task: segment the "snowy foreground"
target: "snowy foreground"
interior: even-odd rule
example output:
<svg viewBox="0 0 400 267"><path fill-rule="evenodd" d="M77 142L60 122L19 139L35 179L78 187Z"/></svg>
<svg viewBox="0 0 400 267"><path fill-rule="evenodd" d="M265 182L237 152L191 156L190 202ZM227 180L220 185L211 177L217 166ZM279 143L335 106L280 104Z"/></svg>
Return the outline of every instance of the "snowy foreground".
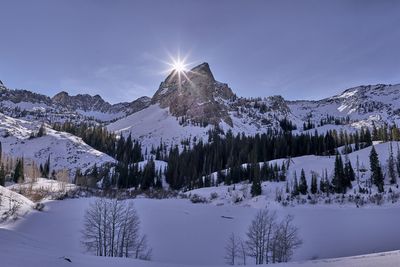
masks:
<svg viewBox="0 0 400 267"><path fill-rule="evenodd" d="M148 235L150 245L153 249L153 261L146 262L129 259L96 257L86 254L80 243L80 234L84 212L93 198L82 198L48 202L43 212L34 211L14 222L9 222L0 229L0 253L2 260L2 266L42 266L141 266L158 267L167 266L224 266L224 248L226 240L231 232L244 236L246 229L258 209L228 205L218 206L207 204L192 204L189 200L179 199L166 199L162 200L142 199L133 200L142 222L142 231ZM296 252L293 260L300 263L281 264L277 266L400 266L400 251L379 253L385 251L400 249L399 235L400 207L396 205L382 207L365 207L361 208L330 206L301 206L289 208L271 207L271 209L277 209L280 216L290 213L295 216L295 222L305 243ZM307 261L313 259L337 258L352 256L348 258ZM377 253L364 256L354 256L370 253ZM64 257L69 258L72 262L65 261ZM221 216L233 218L227 219Z"/></svg>

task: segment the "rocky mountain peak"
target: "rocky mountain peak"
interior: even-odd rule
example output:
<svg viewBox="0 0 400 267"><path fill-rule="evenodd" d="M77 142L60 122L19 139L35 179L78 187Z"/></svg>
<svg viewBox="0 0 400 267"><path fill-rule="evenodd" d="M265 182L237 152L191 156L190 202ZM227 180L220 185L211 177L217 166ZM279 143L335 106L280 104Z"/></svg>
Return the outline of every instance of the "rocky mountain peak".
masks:
<svg viewBox="0 0 400 267"><path fill-rule="evenodd" d="M66 100L69 96L69 95L66 91L62 91L53 96L52 100L56 102L61 103L65 102Z"/></svg>
<svg viewBox="0 0 400 267"><path fill-rule="evenodd" d="M193 68L189 71L190 75L192 72L193 74L202 76L215 82L215 80L208 63L205 62Z"/></svg>
<svg viewBox="0 0 400 267"><path fill-rule="evenodd" d="M2 81L0 79L0 91L6 90L6 88Z"/></svg>
<svg viewBox="0 0 400 267"><path fill-rule="evenodd" d="M169 108L169 110L175 117L183 117L197 123L212 124L216 125L223 121L232 126L232 121L228 114L226 106L224 104L224 100L228 100L235 96L227 84L221 83L216 81L212 73L208 63L203 63L187 71L179 73L174 71L161 83L159 88L152 99L152 104L158 103L163 108Z"/></svg>

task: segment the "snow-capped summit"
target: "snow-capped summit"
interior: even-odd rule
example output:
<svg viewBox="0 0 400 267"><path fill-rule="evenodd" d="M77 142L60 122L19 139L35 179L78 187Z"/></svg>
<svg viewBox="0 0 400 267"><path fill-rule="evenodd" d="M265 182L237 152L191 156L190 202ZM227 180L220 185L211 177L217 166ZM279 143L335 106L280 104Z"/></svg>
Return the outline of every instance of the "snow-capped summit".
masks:
<svg viewBox="0 0 400 267"><path fill-rule="evenodd" d="M293 113L302 121L311 120L317 126L321 124L321 120L326 120L328 116L342 119L347 118L347 124L355 127L364 126L371 126L372 122L376 124L388 123L389 125L395 123L400 123L400 84L392 85L376 84L378 85L371 85L354 87L343 91L341 94L320 100L316 101L288 101L288 105Z"/></svg>
<svg viewBox="0 0 400 267"><path fill-rule="evenodd" d="M151 102L153 104L159 104L161 108L168 108L172 115L186 119L196 123L217 125L223 121L232 126L232 121L229 116L225 101L228 101L234 97L232 90L226 84L218 82L215 80L208 63L203 63L189 70L181 73L175 70L162 82L159 88L154 95Z"/></svg>
<svg viewBox="0 0 400 267"><path fill-rule="evenodd" d="M69 120L75 122L79 122L93 120L100 122L107 122L121 118L138 111L146 107L150 104L150 97L142 97L130 102L124 102L115 104L111 104L106 101L99 95L92 96L87 94L79 94L75 96L71 96L67 92L63 91L50 98L50 97L27 90L16 89L14 90L6 88L3 83L0 83L0 112L13 117L23 118L31 120L39 120L51 123L65 120Z"/></svg>

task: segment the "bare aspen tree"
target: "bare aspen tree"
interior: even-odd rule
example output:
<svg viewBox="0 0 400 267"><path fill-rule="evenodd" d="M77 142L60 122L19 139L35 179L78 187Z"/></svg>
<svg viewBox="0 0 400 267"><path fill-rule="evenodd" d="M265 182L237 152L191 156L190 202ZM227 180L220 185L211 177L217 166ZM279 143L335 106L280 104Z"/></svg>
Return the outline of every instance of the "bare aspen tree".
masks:
<svg viewBox="0 0 400 267"><path fill-rule="evenodd" d="M273 230L276 223L276 214L272 213L267 210L260 210L257 214L254 220L252 221L247 233L247 238L246 244L248 248L248 255L255 258L256 264L263 264L264 262L268 263L268 258L270 253L270 249Z"/></svg>
<svg viewBox="0 0 400 267"><path fill-rule="evenodd" d="M151 258L151 256L152 250L147 248L147 239L146 235L141 236L135 244L134 242L132 247L135 249L134 253L134 257L138 259L146 260L150 260Z"/></svg>
<svg viewBox="0 0 400 267"><path fill-rule="evenodd" d="M131 202L112 199L101 198L92 203L86 213L84 219L83 240L82 242L85 246L87 250L92 252L98 256L115 257L129 257L150 260L152 251L148 247L146 235L140 235L140 223L139 218Z"/></svg>
<svg viewBox="0 0 400 267"><path fill-rule="evenodd" d="M260 210L251 223L248 229L246 242L240 246L239 254L244 259L242 264L246 264L245 258L247 255L254 258L256 264L286 262L290 260L295 249L299 247L302 243L302 241L299 237L298 228L293 223L293 216L288 215L280 222L278 222L276 212L271 212L267 210Z"/></svg>
<svg viewBox="0 0 400 267"><path fill-rule="evenodd" d="M236 260L240 257L241 250L240 249L240 242L239 238L236 237L234 233L231 233L227 242L227 244L225 248L225 259L227 264L234 265L236 264Z"/></svg>
<svg viewBox="0 0 400 267"><path fill-rule="evenodd" d="M67 169L61 169L63 170L59 170L56 174L56 180L60 182L60 191L65 192L66 192L66 186L69 181L69 173Z"/></svg>
<svg viewBox="0 0 400 267"><path fill-rule="evenodd" d="M286 262L290 260L293 254L293 251L301 245L302 241L299 236L298 229L297 227L293 225L293 216L289 215L284 218L282 222L278 225L274 235L273 258L273 262Z"/></svg>
<svg viewBox="0 0 400 267"><path fill-rule="evenodd" d="M246 265L247 253L247 247L245 242L241 239L240 238L239 243L240 241L239 246L240 244L239 249L239 258L241 259L241 263L242 265Z"/></svg>

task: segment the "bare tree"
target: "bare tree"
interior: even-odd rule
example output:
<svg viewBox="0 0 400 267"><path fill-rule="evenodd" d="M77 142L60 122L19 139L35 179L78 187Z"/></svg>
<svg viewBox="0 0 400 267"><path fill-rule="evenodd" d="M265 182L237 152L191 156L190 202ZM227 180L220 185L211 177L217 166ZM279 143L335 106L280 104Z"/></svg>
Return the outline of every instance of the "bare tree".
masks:
<svg viewBox="0 0 400 267"><path fill-rule="evenodd" d="M298 228L293 225L293 216L287 215L281 222L277 222L277 217L276 212L271 212L267 210L260 210L251 223L248 229L246 242L240 245L239 254L243 259L243 264L246 265L246 255L250 256L254 258L256 264L272 263L281 262L286 262L290 260L293 254L293 251L301 245L302 241L299 237Z"/></svg>
<svg viewBox="0 0 400 267"><path fill-rule="evenodd" d="M299 236L297 227L293 225L293 216L287 215L283 220L276 228L274 235L272 245L273 243L272 250L272 263L281 262L286 262L290 260L293 254L293 251L301 245L302 241Z"/></svg>
<svg viewBox="0 0 400 267"><path fill-rule="evenodd" d="M91 203L84 217L83 242L88 251L94 252L97 256L120 257L130 257L150 260L151 256L151 249L148 248L146 236L140 234L140 223L139 218L133 206L132 202L124 201L113 199L99 198L93 203Z"/></svg>
<svg viewBox="0 0 400 267"><path fill-rule="evenodd" d="M239 238L236 237L234 233L231 233L227 242L227 244L225 248L226 253L225 256L226 263L231 265L235 265L236 263L237 258L241 257L240 256L241 251L240 250L240 242Z"/></svg>
<svg viewBox="0 0 400 267"><path fill-rule="evenodd" d="M241 259L242 265L246 265L247 251L246 243L240 238L239 239L239 258Z"/></svg>
<svg viewBox="0 0 400 267"><path fill-rule="evenodd" d="M247 239L246 243L248 250L248 255L254 257L256 264L263 264L264 262L268 263L268 259L270 254L271 242L274 227L276 224L276 213L274 212L272 213L267 210L260 210L257 214L254 220L252 221L247 233Z"/></svg>

